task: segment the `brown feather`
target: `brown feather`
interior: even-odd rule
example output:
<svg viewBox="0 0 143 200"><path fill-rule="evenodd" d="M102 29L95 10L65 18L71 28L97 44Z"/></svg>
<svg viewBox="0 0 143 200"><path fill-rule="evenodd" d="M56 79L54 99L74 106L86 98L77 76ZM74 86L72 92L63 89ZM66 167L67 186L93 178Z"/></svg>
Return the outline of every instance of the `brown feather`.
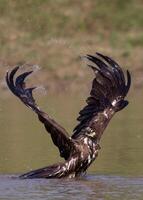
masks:
<svg viewBox="0 0 143 200"><path fill-rule="evenodd" d="M92 87L91 90L90 95L91 96L86 99L87 104L79 113L78 121L80 121L79 124L74 129L73 133L72 138L77 139L82 134L84 134L84 129L86 129L86 127L81 128L83 123L94 131L96 132L96 136L99 135L99 140L101 136L101 135L112 117L113 117L114 113L120 110L125 107L128 103L124 99L130 87L131 81L130 75L128 71L127 74L127 83L125 86L125 77L123 72L120 66L112 59L108 57L101 54L97 53L97 56L87 55L87 59L92 62L92 63L97 65L97 67L93 65L87 65L92 68L95 73L95 77L92 83ZM90 109L90 113L88 116L88 109ZM108 65L103 61L104 59L108 64Z"/></svg>
<svg viewBox="0 0 143 200"><path fill-rule="evenodd" d="M63 157L67 160L69 157L70 156L70 152L73 147L74 146L72 141L69 137L68 134L65 129L58 124L58 123L48 116L48 114L47 114L40 110L40 109L37 105L34 98L33 97L32 92L35 87L33 88L26 88L26 85L24 81L27 76L32 73L32 71L23 73L17 77L16 76L16 80L14 83L14 77L19 67L15 67L10 73L7 73L6 78L7 84L9 88L15 95L19 97L19 98L26 106L31 108L38 116L39 120L43 123L46 129L50 134L54 144L59 148L60 154Z"/></svg>
<svg viewBox="0 0 143 200"><path fill-rule="evenodd" d="M71 139L66 131L63 127L62 127L46 113L41 110L36 103L32 93L35 87L31 88L27 88L25 81L26 77L32 73L32 71L26 72L16 77L16 73L20 67L15 67L11 72L7 72L6 77L6 81L9 88L12 92L15 95L28 107L32 109L38 116L38 118L44 125L46 129L51 136L53 142L58 148L60 152L61 157L65 158L66 161L63 163L58 163L47 167L32 171L20 176L22 178L52 178L73 177L78 176L85 172L87 169L96 158L100 149L99 142L102 135L109 122L115 113L115 112L119 111L128 105L128 101L124 100L124 99L128 92L131 84L131 79L130 74L127 70L127 78L125 78L124 74L120 66L112 59L108 57L98 53L95 56L87 55L87 59L92 62L92 65L87 65L94 71L95 77L92 83L92 87L90 92L90 96L86 100L87 105L79 112L79 117L76 119L80 122L74 129Z"/></svg>

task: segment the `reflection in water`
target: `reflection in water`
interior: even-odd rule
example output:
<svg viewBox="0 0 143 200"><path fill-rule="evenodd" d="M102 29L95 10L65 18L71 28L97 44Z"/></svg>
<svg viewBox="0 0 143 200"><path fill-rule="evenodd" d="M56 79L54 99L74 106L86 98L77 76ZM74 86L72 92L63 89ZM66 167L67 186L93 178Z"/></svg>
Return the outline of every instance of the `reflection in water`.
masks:
<svg viewBox="0 0 143 200"><path fill-rule="evenodd" d="M142 134L143 130L143 119L141 104L142 106L142 98L136 96L131 99L128 107L114 117L102 138L101 145L102 148L97 159L92 165L87 174L105 174L108 176L96 176L92 175L78 180L24 180L20 180L16 178L12 178L5 175L0 175L0 199L12 199L16 200L23 199L50 199L91 199L98 200L105 199L109 200L128 199L137 199L141 200L143 196L143 179L138 177L143 176L143 160L142 151L143 138ZM45 166L60 160L58 152L44 128L38 121L36 117L31 111L27 109L14 97L5 98L1 95L0 100L0 124L1 128L0 135L0 173L4 174L23 173L27 171ZM48 111L48 113L71 132L73 127L76 125L76 119L79 110L84 103L85 95L81 96L76 94L64 94L57 96L49 95L41 99L39 103L43 109ZM111 176L111 174L118 175L120 176Z"/></svg>

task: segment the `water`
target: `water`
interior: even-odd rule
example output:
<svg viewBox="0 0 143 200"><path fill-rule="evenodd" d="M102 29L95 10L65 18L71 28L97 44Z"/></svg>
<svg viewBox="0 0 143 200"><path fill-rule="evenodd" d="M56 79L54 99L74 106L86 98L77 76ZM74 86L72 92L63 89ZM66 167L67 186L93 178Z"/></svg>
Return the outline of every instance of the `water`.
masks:
<svg viewBox="0 0 143 200"><path fill-rule="evenodd" d="M98 159L93 163L85 177L74 180L63 179L59 180L48 180L44 179L30 180L20 180L18 177L19 174L26 172L32 169L43 167L60 160L58 151L51 141L43 126L38 121L37 117L20 102L14 97L5 92L5 94L0 96L0 181L0 199L5 200L12 199L16 200L23 199L27 200L31 199L35 200L38 199L77 199L116 200L120 199L127 200L143 200L143 152L142 148L143 140L143 114L143 108L142 107L143 97L138 94L129 94L130 103L128 108L119 113L118 112L109 125L101 141L101 148ZM48 95L42 98L38 97L40 106L51 115L70 132L76 124L76 118L79 110L84 104L84 100L87 94L74 94Z"/></svg>
<svg viewBox="0 0 143 200"><path fill-rule="evenodd" d="M67 200L71 199L93 200L122 200L120 199L127 200L143 200L143 178L128 178L117 176L101 176L89 175L86 177L81 179L73 180L68 180L64 179L58 180L39 179L31 180L19 180L18 178L9 176L0 176L0 199L5 200L26 200L31 199L38 200L42 199L43 200Z"/></svg>

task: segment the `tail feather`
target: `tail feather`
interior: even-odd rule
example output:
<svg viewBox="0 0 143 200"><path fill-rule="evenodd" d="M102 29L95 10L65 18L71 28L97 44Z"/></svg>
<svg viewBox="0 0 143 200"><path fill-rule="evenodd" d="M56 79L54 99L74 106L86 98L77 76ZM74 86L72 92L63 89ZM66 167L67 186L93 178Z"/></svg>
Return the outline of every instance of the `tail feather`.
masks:
<svg viewBox="0 0 143 200"><path fill-rule="evenodd" d="M31 178L29 179L36 178L60 178L68 176L68 174L72 173L70 171L70 169L67 169L65 165L65 163L56 163L58 164L54 164L50 166L49 166L39 169L31 171L20 176L20 178L24 179Z"/></svg>
<svg viewBox="0 0 143 200"><path fill-rule="evenodd" d="M24 178L22 179L28 178L32 179L33 178L51 178L55 177L56 179L56 175L58 178L58 174L60 177L60 173L61 171L59 166L61 165L57 164L59 165L54 165L39 169L31 171L20 176L20 178Z"/></svg>

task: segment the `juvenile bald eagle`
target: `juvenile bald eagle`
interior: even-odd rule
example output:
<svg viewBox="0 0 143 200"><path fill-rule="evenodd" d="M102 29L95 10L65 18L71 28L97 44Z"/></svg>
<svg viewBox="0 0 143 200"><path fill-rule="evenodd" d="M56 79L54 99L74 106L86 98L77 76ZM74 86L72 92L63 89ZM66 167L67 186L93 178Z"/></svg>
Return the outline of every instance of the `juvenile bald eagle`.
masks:
<svg viewBox="0 0 143 200"><path fill-rule="evenodd" d="M28 107L32 109L37 115L39 119L44 125L47 131L51 136L53 142L59 150L60 156L65 159L65 163L59 163L29 172L20 176L22 178L57 178L68 177L70 178L79 176L85 173L87 169L96 158L100 149L99 141L102 135L109 122L115 113L121 110L128 105L128 101L124 100L129 90L131 83L131 77L129 72L127 70L126 76L126 80L122 70L120 66L112 59L106 56L96 52L96 56L88 55L85 57L92 63L87 65L93 70L95 76L92 83L92 88L90 92L90 96L86 99L87 104L79 113L79 117L76 119L80 122L74 129L71 137L69 137L65 129L62 127L55 121L46 113L42 111L36 103L33 97L32 92L35 88L27 88L25 82L26 77L32 73L32 71L25 72L15 78L16 73L20 67L18 66L6 74L6 81L9 88L12 92L15 95Z"/></svg>

